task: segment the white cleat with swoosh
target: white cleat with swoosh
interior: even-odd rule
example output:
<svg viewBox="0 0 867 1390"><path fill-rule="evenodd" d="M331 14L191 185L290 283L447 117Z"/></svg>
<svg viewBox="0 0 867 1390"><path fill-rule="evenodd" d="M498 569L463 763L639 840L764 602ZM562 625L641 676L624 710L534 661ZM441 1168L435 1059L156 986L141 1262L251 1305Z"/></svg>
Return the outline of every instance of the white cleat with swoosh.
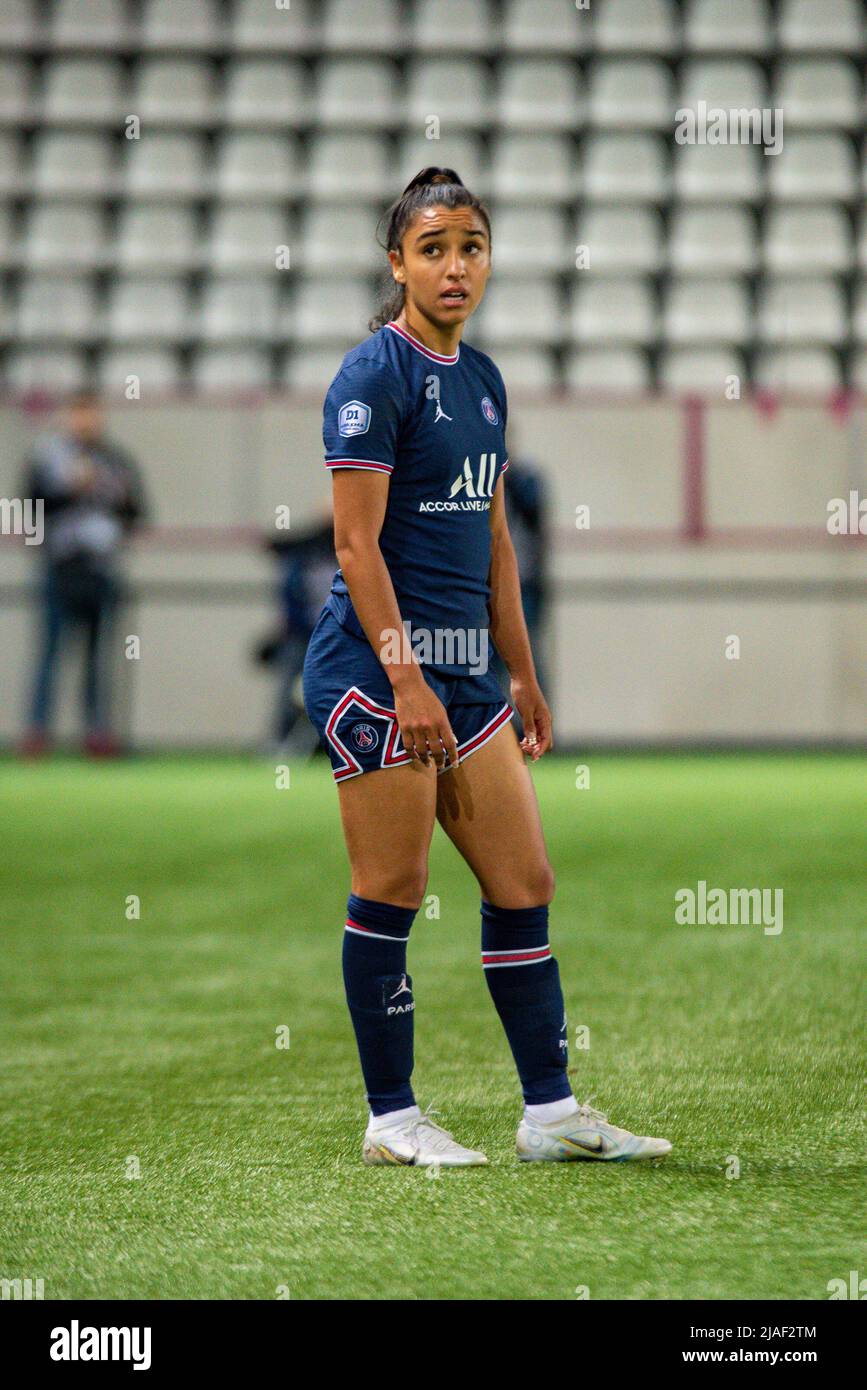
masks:
<svg viewBox="0 0 867 1390"><path fill-rule="evenodd" d="M393 1126L366 1132L363 1147L363 1161L369 1165L457 1167L488 1164L488 1159L484 1153L466 1148L457 1143L449 1132L434 1122L430 1112L403 1120Z"/></svg>
<svg viewBox="0 0 867 1390"><path fill-rule="evenodd" d="M663 1157L671 1151L672 1145L667 1139L639 1136L609 1123L606 1115L584 1102L575 1112L558 1121L543 1123L525 1117L518 1126L516 1146L518 1159L525 1161L625 1161Z"/></svg>

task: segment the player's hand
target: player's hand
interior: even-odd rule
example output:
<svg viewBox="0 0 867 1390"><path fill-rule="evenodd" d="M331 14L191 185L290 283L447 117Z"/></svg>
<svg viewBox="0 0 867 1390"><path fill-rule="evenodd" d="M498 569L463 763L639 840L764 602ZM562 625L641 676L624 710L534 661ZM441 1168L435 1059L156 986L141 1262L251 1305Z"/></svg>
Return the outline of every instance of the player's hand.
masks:
<svg viewBox="0 0 867 1390"><path fill-rule="evenodd" d="M511 693L512 703L520 715L524 730L524 736L520 745L523 752L529 755L534 762L553 747L553 735L551 714L538 683L535 679L512 678L511 683Z"/></svg>
<svg viewBox="0 0 867 1390"><path fill-rule="evenodd" d="M410 757L428 765L432 758L439 771L444 768L447 756L449 768L459 766L459 760L456 741L444 706L433 690L422 677L410 686L395 692L395 708L403 744Z"/></svg>

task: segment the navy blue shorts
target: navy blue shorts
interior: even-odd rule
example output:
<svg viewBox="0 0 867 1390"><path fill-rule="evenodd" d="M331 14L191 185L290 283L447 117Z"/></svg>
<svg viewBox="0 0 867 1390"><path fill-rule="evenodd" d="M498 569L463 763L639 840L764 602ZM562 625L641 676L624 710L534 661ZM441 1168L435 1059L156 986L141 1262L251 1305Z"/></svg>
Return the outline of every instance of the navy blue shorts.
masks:
<svg viewBox="0 0 867 1390"><path fill-rule="evenodd" d="M327 607L320 614L309 643L302 672L305 710L329 752L335 781L339 782L363 773L414 761L403 746L394 706L394 692L382 666L369 642L344 629ZM514 708L504 698L494 674L459 676L442 675L422 665L422 675L445 706L462 760L489 741L514 715Z"/></svg>

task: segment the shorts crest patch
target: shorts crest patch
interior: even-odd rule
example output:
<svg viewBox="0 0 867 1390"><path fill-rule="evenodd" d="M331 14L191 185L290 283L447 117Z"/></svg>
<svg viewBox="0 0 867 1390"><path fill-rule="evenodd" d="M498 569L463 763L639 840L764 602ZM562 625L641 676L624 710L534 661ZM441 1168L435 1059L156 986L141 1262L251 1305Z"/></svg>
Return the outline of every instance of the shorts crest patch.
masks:
<svg viewBox="0 0 867 1390"><path fill-rule="evenodd" d="M343 404L338 413L338 433L344 437L351 437L368 431L370 425L372 412L370 406L357 400L353 400Z"/></svg>
<svg viewBox="0 0 867 1390"><path fill-rule="evenodd" d="M350 737L353 744L358 750L368 751L376 748L379 742L379 733L370 723L357 723L352 729Z"/></svg>

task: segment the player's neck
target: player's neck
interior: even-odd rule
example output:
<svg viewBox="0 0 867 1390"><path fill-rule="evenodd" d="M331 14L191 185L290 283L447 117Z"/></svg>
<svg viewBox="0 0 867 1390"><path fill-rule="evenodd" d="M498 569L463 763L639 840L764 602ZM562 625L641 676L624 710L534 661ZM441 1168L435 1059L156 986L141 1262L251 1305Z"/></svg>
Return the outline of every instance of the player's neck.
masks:
<svg viewBox="0 0 867 1390"><path fill-rule="evenodd" d="M420 316L415 308L409 311L404 307L394 321L431 351L444 356L450 356L456 353L460 345L463 325L459 323L445 328L441 328Z"/></svg>

